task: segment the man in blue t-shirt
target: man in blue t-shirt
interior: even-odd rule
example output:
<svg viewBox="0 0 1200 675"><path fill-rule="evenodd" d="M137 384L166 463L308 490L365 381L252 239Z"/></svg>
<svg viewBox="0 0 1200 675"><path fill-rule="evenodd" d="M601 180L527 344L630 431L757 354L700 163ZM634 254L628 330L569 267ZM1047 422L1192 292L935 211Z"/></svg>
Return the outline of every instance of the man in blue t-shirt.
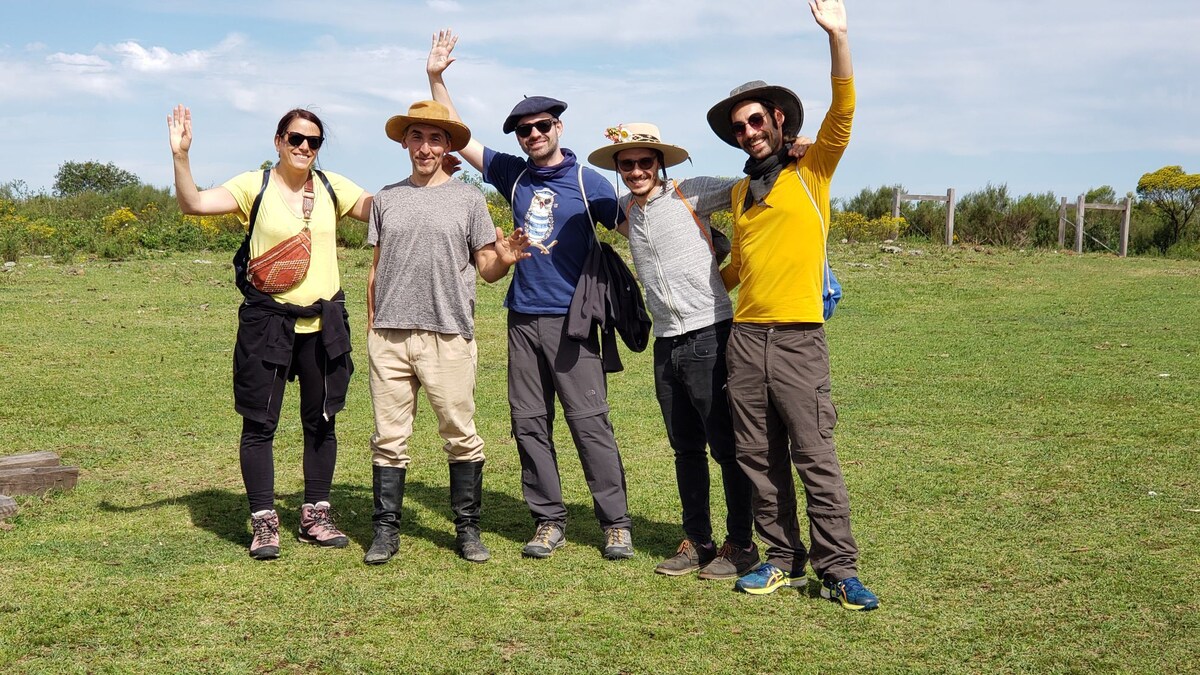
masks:
<svg viewBox="0 0 1200 675"><path fill-rule="evenodd" d="M575 154L559 145L562 126L560 115L568 105L551 97L533 96L520 101L503 123L504 134L515 132L526 159L489 149L473 138L459 153L510 202L516 227L522 228L533 244L532 256L517 263L504 305L508 308L508 390L513 434L521 457L523 494L538 528L522 552L528 557L547 558L564 543L567 512L562 496L552 432L555 395L560 399L594 502L596 516L605 532L604 557L615 560L633 557L623 466L608 415L605 377L600 358L598 337L594 329L585 342L567 337L567 313L587 255L596 242L595 223L614 229L618 213L615 191L610 183L594 171L577 164ZM449 109L453 120L460 121L442 77L458 37L444 30L434 37L427 65L432 97Z"/></svg>

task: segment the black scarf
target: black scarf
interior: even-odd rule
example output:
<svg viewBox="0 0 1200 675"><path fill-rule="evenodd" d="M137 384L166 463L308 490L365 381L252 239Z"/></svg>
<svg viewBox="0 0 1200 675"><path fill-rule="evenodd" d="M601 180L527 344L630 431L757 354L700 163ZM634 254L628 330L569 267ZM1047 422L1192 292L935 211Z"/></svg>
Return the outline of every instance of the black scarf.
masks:
<svg viewBox="0 0 1200 675"><path fill-rule="evenodd" d="M772 188L781 171L792 160L789 156L789 147L785 145L775 153L760 160L749 158L744 166L744 171L750 178L743 211L748 210L755 204L763 201Z"/></svg>

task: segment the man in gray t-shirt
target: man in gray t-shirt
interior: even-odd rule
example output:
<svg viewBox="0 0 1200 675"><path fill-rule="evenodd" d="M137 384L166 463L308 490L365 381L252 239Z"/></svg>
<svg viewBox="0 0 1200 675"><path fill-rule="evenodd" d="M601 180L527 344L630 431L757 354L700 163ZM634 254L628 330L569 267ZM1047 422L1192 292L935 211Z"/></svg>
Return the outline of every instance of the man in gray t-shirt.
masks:
<svg viewBox="0 0 1200 675"><path fill-rule="evenodd" d="M434 101L421 101L386 122L386 134L408 151L413 173L401 182L384 187L373 199L367 241L376 248L368 277L368 348L371 390L376 429L371 441L373 457L374 539L363 560L367 564L383 564L398 551L400 519L417 392L423 386L436 417L449 461L451 506L454 514L457 553L466 560L483 563L491 556L480 539L483 445L474 425L474 392L477 352L474 337L475 269L489 283L501 279L516 261L529 255L522 250L529 242L519 229L507 237L492 224L481 191L450 176L442 162L449 152L462 148L471 137L467 126L450 120L446 109Z"/></svg>

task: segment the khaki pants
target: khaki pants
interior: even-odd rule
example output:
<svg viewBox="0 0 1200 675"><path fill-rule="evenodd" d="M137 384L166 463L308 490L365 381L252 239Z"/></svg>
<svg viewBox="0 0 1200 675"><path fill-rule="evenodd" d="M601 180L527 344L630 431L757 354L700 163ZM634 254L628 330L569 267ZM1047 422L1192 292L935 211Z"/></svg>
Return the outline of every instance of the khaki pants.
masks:
<svg viewBox="0 0 1200 675"><path fill-rule="evenodd" d="M438 420L440 436L446 441L443 447L451 463L484 461L483 441L477 433L473 418L475 410L474 395L477 357L476 343L459 335L407 329L373 329L368 336L370 383L376 430L371 441L373 464L406 469L410 461L408 445L417 408L417 392L423 385L428 400Z"/></svg>

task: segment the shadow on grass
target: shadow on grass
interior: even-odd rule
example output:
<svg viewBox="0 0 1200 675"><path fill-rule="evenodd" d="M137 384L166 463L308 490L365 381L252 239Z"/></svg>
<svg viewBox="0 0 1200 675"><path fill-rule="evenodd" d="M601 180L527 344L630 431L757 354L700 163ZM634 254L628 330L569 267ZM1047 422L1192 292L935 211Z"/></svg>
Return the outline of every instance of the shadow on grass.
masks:
<svg viewBox="0 0 1200 675"><path fill-rule="evenodd" d="M137 505L121 505L105 500L98 504L101 510L110 513L128 513L181 505L188 509L192 524L240 547L247 546L250 539L248 506L244 492L213 488ZM443 549L454 552L455 536L447 484L430 484L411 479L406 484L405 499L407 505L402 514L401 536L424 539ZM485 489L483 493L482 529L485 541L498 536L522 546L533 533L534 525L524 501L504 493ZM330 493L337 524L355 544L364 549L368 548L373 537L371 517L373 512L373 497L370 485L335 484ZM673 555L680 533L678 525L663 523L633 515L634 546L658 557ZM568 538L575 543L600 548L603 543L603 534L589 505L568 503ZM297 530L303 493L276 494L276 508L280 517L281 532L293 535ZM440 517L441 527L430 527L414 517L411 506L414 501ZM427 514L423 520L427 523L431 520Z"/></svg>

